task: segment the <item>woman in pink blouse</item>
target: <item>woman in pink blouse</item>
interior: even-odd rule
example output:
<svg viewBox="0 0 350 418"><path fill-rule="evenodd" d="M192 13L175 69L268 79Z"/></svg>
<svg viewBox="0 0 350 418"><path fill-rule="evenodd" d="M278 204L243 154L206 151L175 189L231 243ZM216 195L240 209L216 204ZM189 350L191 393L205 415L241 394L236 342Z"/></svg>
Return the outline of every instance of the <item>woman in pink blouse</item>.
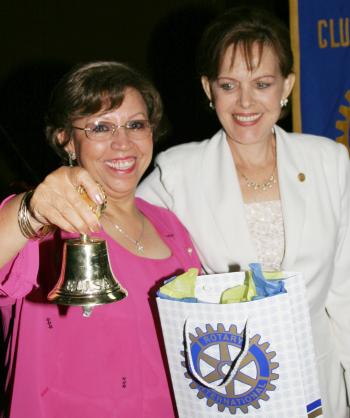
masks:
<svg viewBox="0 0 350 418"><path fill-rule="evenodd" d="M63 78L54 91L48 115L47 136L50 143L63 159L70 162L71 167L62 167L50 174L32 192L8 198L0 209L0 304L6 355L4 367L6 377L2 416L14 418L25 418L172 417L175 412L166 371L166 361L154 303L154 290L163 280L193 267L200 268L199 260L186 230L171 212L135 198L135 188L151 161L153 145L162 112L160 97L150 83L129 67L116 62L96 62L77 67ZM104 239L107 243L112 271L129 293L128 297L116 303L95 307L90 318L83 317L81 308L63 307L48 302L47 295L57 281L61 264L62 240L84 233ZM102 188L107 198L107 206L99 220L76 189L83 187L95 205L101 205L104 199ZM48 227L57 226L56 232L45 235Z"/></svg>

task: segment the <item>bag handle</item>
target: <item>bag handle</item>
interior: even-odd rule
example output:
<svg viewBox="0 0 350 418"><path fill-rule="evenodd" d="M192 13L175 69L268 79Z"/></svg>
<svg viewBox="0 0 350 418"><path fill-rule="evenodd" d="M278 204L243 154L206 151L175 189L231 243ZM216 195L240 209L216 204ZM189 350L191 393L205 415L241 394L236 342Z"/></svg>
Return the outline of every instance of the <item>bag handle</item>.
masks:
<svg viewBox="0 0 350 418"><path fill-rule="evenodd" d="M191 343L189 337L189 332L188 330L189 326L192 322L186 319L184 327L185 341L186 345L185 349L185 353L188 363L190 367L189 373L198 381L204 386L211 389L216 389L222 386L227 386L234 378L236 374L239 369L242 362L249 350L250 334L250 330L248 327L248 317L243 328L244 344L240 353L232 361L232 365L235 364L234 367L230 367L229 371L225 377L220 382L216 383L217 382L210 383L204 380L197 372L194 366L192 356L190 351L190 347Z"/></svg>

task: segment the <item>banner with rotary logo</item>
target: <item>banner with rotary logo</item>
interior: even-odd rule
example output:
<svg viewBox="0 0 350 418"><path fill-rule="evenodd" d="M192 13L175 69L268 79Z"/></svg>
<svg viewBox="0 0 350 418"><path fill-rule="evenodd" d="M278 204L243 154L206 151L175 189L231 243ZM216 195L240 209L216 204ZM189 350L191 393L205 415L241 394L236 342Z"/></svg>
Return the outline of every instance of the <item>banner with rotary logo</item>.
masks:
<svg viewBox="0 0 350 418"><path fill-rule="evenodd" d="M349 147L350 115L350 0L289 0L290 10L290 24L292 45L295 62L296 83L293 93L293 131L325 136Z"/></svg>
<svg viewBox="0 0 350 418"><path fill-rule="evenodd" d="M272 418L291 417L306 417L310 418L323 416L311 329L303 279L299 273L283 273L284 292L269 297L248 299L250 301L238 303L220 303L220 296L225 289L234 289L242 286L246 279L244 272L198 276L190 286L194 297L179 300L159 294L157 302L170 372L175 396L179 418L198 418L242 416Z"/></svg>

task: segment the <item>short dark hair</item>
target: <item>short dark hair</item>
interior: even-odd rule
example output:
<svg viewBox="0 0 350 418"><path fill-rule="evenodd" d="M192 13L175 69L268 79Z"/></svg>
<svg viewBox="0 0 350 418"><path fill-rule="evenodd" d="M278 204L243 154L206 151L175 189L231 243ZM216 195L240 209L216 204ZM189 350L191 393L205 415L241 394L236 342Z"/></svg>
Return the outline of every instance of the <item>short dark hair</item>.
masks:
<svg viewBox="0 0 350 418"><path fill-rule="evenodd" d="M146 104L149 120L153 128L154 137L157 137L158 130L162 115L162 102L159 94L150 81L126 64L112 61L105 62L94 62L77 65L59 81L52 93L46 120L46 137L48 142L63 160L67 160L67 154L64 148L69 141L72 130L72 122L81 117L89 116L96 113L103 108L107 110L120 106L123 101L126 88L133 88L139 92ZM67 138L63 143L59 143L57 135L63 131L67 132Z"/></svg>
<svg viewBox="0 0 350 418"><path fill-rule="evenodd" d="M275 16L262 9L243 7L238 7L229 10L215 19L207 28L204 32L199 46L197 63L200 76L206 76L211 83L217 78L224 55L228 48L232 45L233 49L232 63L234 59L237 47L241 47L245 58L248 69L252 69L252 52L253 46L257 44L259 48L261 60L262 51L264 46L269 46L274 50L278 58L281 74L286 78L289 74L293 72L293 56L290 43L289 32L286 26Z"/></svg>

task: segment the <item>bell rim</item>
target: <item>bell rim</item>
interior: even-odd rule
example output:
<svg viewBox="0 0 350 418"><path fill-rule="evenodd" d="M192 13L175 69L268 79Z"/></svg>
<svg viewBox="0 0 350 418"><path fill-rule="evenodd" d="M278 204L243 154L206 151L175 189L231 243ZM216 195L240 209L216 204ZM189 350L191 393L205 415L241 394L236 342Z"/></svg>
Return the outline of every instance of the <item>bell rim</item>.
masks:
<svg viewBox="0 0 350 418"><path fill-rule="evenodd" d="M107 292L96 293L91 295L86 295L63 292L59 290L51 292L48 296L48 300L54 303L66 306L85 306L89 305L94 306L101 305L118 301L124 299L128 296L128 292L124 289L119 287L116 289L112 289Z"/></svg>

